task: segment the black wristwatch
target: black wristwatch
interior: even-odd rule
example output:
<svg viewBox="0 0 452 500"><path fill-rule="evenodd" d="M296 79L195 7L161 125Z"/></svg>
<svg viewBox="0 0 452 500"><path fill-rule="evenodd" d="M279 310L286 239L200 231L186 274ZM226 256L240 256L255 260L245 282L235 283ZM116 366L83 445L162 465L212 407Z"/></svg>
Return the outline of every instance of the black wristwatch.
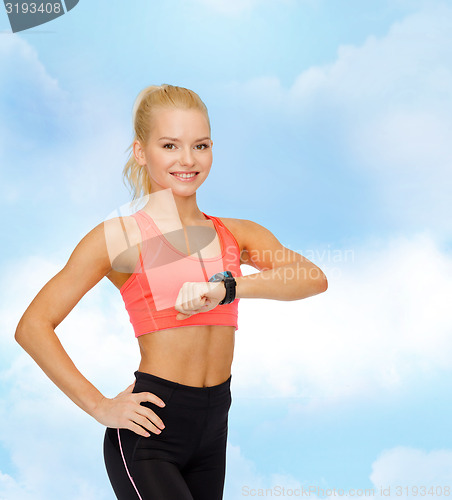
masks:
<svg viewBox="0 0 452 500"><path fill-rule="evenodd" d="M223 281L226 289L226 294L223 300L218 304L220 305L232 303L236 297L236 281L231 272L229 271L224 271L215 274L207 281L212 282L218 282Z"/></svg>

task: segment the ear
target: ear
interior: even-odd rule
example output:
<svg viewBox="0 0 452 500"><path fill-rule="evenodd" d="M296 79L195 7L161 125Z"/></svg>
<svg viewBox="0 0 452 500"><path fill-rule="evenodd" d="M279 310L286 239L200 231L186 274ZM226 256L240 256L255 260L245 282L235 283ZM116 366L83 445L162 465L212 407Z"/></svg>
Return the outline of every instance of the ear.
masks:
<svg viewBox="0 0 452 500"><path fill-rule="evenodd" d="M135 140L133 144L133 153L136 160L138 164L142 166L146 165L146 160L144 150L138 140Z"/></svg>

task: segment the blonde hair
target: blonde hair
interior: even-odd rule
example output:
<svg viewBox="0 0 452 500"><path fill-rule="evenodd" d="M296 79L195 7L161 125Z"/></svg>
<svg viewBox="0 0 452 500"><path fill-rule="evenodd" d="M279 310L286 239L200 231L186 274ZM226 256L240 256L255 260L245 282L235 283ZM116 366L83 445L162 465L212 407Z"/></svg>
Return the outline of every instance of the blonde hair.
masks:
<svg viewBox="0 0 452 500"><path fill-rule="evenodd" d="M133 106L132 117L134 132L134 137L131 144L126 151L131 150L129 158L123 170L123 182L127 181L132 191L132 201L149 194L151 191L151 184L146 167L138 164L133 153L133 144L137 139L144 148L146 146L152 126L151 121L153 110L159 108L166 108L195 109L201 111L205 114L208 124L210 134L210 123L207 108L198 95L194 92L186 88L167 84L163 84L159 86L154 85L149 86L143 89L138 95Z"/></svg>

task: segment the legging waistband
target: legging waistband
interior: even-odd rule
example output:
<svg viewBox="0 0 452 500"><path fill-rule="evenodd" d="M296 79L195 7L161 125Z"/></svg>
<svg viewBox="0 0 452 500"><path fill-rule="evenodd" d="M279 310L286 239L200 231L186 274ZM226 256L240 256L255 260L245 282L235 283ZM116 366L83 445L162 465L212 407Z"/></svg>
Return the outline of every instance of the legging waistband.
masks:
<svg viewBox="0 0 452 500"><path fill-rule="evenodd" d="M146 391L155 393L165 401L170 399L174 402L190 406L203 407L220 404L226 404L230 397L230 389L232 373L227 380L217 385L204 387L189 386L165 379L149 373L138 371L134 372L136 382L134 392L141 392Z"/></svg>

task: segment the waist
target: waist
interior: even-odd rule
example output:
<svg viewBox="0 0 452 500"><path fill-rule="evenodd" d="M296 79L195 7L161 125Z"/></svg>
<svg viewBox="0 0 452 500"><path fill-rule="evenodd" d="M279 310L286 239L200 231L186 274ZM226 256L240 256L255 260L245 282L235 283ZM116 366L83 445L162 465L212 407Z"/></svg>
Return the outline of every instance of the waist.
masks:
<svg viewBox="0 0 452 500"><path fill-rule="evenodd" d="M230 397L230 389L232 374L224 381L215 385L204 387L198 387L179 383L150 373L142 372L138 370L134 373L136 380L135 386L132 392L151 392L159 396L165 403L176 404L187 406L204 408L210 406L214 406L228 401Z"/></svg>
<svg viewBox="0 0 452 500"><path fill-rule="evenodd" d="M141 360L138 371L149 373L187 385L197 386L214 385L225 380L230 374L233 357L235 340L235 329L231 326L188 326L154 332L138 337L141 354Z"/></svg>

